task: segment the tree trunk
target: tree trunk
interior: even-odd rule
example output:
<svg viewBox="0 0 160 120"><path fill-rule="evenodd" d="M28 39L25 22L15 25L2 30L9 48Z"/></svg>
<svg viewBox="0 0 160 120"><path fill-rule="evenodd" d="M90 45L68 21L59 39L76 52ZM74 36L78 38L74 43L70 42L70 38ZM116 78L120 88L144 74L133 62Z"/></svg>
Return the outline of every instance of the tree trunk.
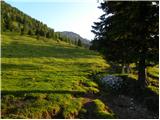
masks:
<svg viewBox="0 0 160 120"><path fill-rule="evenodd" d="M127 74L131 73L131 69L129 63L125 64L122 64L122 74L128 73Z"/></svg>
<svg viewBox="0 0 160 120"><path fill-rule="evenodd" d="M145 59L145 55L142 53L141 52L139 63L138 77L138 81L140 86L143 87L147 86L148 82L147 84L147 77L146 70Z"/></svg>
<svg viewBox="0 0 160 120"><path fill-rule="evenodd" d="M123 64L122 67L122 74L123 74L127 73L125 71L125 64Z"/></svg>
<svg viewBox="0 0 160 120"><path fill-rule="evenodd" d="M126 65L127 73L127 74L131 73L131 69L129 63Z"/></svg>

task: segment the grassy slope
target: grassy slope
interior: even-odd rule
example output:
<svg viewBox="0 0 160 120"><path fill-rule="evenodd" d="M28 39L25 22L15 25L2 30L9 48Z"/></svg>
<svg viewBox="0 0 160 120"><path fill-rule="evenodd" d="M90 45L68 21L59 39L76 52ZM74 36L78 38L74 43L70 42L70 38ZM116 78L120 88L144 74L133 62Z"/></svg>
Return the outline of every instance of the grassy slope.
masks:
<svg viewBox="0 0 160 120"><path fill-rule="evenodd" d="M2 118L55 118L53 117L62 118L73 118L78 115L78 113L86 99L80 94L84 93L93 92L95 93L99 91L97 84L90 80L88 76L94 72L101 71L109 66L106 64L104 59L98 53L74 46L68 44L63 42L55 42L57 41L41 38L43 39L38 40L32 37L26 36L21 36L15 33L2 33L2 57L1 61L2 65L2 74L1 72L2 80ZM76 98L75 95L80 95Z"/></svg>
<svg viewBox="0 0 160 120"><path fill-rule="evenodd" d="M159 95L159 65L156 65L152 67L147 67L147 78L149 83L148 88L152 91L158 95ZM135 73L133 73L129 74L129 78L130 77L137 80L138 78L138 74L137 76L138 71L134 69L134 70L131 71ZM132 66L132 70L134 67L136 66Z"/></svg>
<svg viewBox="0 0 160 120"><path fill-rule="evenodd" d="M27 36L21 36L15 33L3 33L2 36L2 79L2 106L1 114L2 118L87 118L88 114L92 113L89 117L96 118L112 118L114 114L113 114L108 111L102 106L103 102L91 101L88 95L99 91L99 87L96 83L89 79L89 76L93 73L101 71L109 67L109 66L102 57L98 53L74 46L67 43L41 38L40 40ZM159 95L159 83L158 79L159 75L159 70L157 65L153 67L149 67L148 70L150 84L149 89ZM122 71L111 70L112 68L108 69L108 73L104 73L104 75L109 74L118 75ZM137 71L133 69L132 73L127 76L136 80L137 78ZM88 107L89 111L86 111L86 106ZM105 109L99 110L100 107ZM130 66L133 68L136 66Z"/></svg>

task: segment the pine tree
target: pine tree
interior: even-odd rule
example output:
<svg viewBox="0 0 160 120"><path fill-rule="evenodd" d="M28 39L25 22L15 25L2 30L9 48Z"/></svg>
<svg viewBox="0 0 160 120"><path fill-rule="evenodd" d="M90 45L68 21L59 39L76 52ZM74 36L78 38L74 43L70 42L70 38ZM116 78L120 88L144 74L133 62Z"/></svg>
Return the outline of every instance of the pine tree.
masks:
<svg viewBox="0 0 160 120"><path fill-rule="evenodd" d="M24 35L24 27L22 27L21 30L21 35Z"/></svg>
<svg viewBox="0 0 160 120"><path fill-rule="evenodd" d="M33 35L33 34L32 30L29 30L28 33L28 35Z"/></svg>
<svg viewBox="0 0 160 120"><path fill-rule="evenodd" d="M81 47L82 47L82 43L80 39L78 39L78 41L77 45Z"/></svg>
<svg viewBox="0 0 160 120"><path fill-rule="evenodd" d="M95 38L93 42L92 40L92 44L91 48L99 51L103 53L106 57L106 59L111 61L115 63L127 64L135 62L137 63L138 62L139 69L138 70L138 80L141 86L145 86L147 82L146 81L146 75L145 70L146 66L146 62L154 62L158 61L158 33L158 17L159 13L158 12L159 7L158 2L144 1L146 2L130 1L126 2L122 1L112 2L113 1L109 1L101 4L100 8L105 12L100 18L101 22L96 22L95 21L92 32L95 34Z"/></svg>

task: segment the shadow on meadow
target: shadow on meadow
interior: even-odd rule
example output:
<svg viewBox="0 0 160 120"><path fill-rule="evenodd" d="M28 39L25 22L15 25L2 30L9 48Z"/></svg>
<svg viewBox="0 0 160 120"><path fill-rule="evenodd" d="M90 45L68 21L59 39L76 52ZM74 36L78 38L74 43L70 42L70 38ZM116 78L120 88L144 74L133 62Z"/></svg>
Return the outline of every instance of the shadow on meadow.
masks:
<svg viewBox="0 0 160 120"><path fill-rule="evenodd" d="M146 106L147 106L147 108L151 111L156 112L154 113L159 113L159 94L158 94L154 91L148 87L142 88L140 88L137 80L127 76L128 75L121 75L123 76L119 76L121 77L125 80L126 84L126 85L123 89L122 94L126 95L127 96L134 97L137 101L138 102ZM153 87L152 85L151 87Z"/></svg>
<svg viewBox="0 0 160 120"><path fill-rule="evenodd" d="M94 64L90 63L84 63L86 64L78 62L71 63L73 62L63 63L59 62L55 62L51 61L53 62L46 62L39 64L21 64L5 63L1 63L1 68L3 71L7 70L5 71L10 70L40 70L44 69L43 70L46 68L43 68L43 65L44 65L48 67L48 65L52 66L53 68L56 64L56 66L63 66L68 67L66 66L70 67L72 64L72 66L76 66L77 68L84 67L89 68ZM73 72L73 70L67 71L69 70L65 71L67 70L59 70L59 72ZM88 69L84 70L80 70L78 71L88 72ZM47 68L46 72L48 70Z"/></svg>
<svg viewBox="0 0 160 120"><path fill-rule="evenodd" d="M157 93L148 87L141 89L143 88L140 88L137 80L132 78L127 75L116 74L118 75L115 75L120 77L124 80L124 84L122 88L117 91L115 90L106 90L103 85L98 82L98 79L94 79L95 82L99 83L100 89L101 87L100 94L98 97L103 103L107 104L112 111L117 115L117 118L122 119L139 119L158 118L159 112L159 97L158 93ZM103 76L103 73L102 74ZM133 103L135 104L132 104Z"/></svg>
<svg viewBox="0 0 160 120"><path fill-rule="evenodd" d="M63 118L67 117L68 118L72 113L71 111L67 111L71 104L71 107L76 107L77 106L72 106L71 101L72 100L73 105L78 102L79 104L78 98L77 101L73 100L72 99L70 96L71 95L83 94L83 92L77 91L59 90L55 91L49 90L41 91L43 90L35 90L9 91L2 90L1 95L2 93L2 118L14 118L18 119L19 118L23 119L30 118L44 119L59 118ZM68 104L67 106L63 105L63 104L67 103ZM75 109L73 108L72 109L77 111L79 111Z"/></svg>
<svg viewBox="0 0 160 120"><path fill-rule="evenodd" d="M20 44L16 42L13 42L8 45L2 45L1 49L2 51L2 59L3 57L8 58L25 58L42 57L47 57L64 58L73 58L71 57L78 58L91 58L96 56L98 54L94 52L93 51L91 56L91 51L84 49L82 49L74 47L67 47L55 45L52 46L52 45L47 46L43 45L38 45L24 44Z"/></svg>
<svg viewBox="0 0 160 120"><path fill-rule="evenodd" d="M74 96L79 95L83 95L86 93L81 91L76 91L72 90L74 91L64 90L15 90L11 91L3 90L1 92L2 96L5 95L9 95L20 96L24 96L26 94L38 93L43 94L45 93L50 94L70 94Z"/></svg>
<svg viewBox="0 0 160 120"><path fill-rule="evenodd" d="M10 70L14 69L15 71L15 69L26 70L32 70L39 69L39 67L35 65L31 64L13 64L9 63L11 64L7 63L1 63L1 68L3 71L6 70Z"/></svg>
<svg viewBox="0 0 160 120"><path fill-rule="evenodd" d="M127 76L119 76L122 77L124 79L127 84L128 85L124 87L120 94L116 95L111 94L111 96L107 96L109 95L105 94L105 91L101 89L101 92L98 94L94 94L90 96L87 92L71 90L22 90L12 91L2 90L1 94L3 99L3 96L8 96L23 97L24 100L34 100L36 101L42 98L41 97L42 95L43 99L48 100L48 99L46 96L44 99L43 95L47 94L49 96L50 94L54 96L57 94L62 95L71 95L75 100L82 97L87 98L88 102L87 102L81 107L85 109L86 110L80 112L79 115L81 115L81 112L82 112L82 116L79 116L81 118L86 118L86 116L90 118L94 118L97 117L92 114L92 110L97 110L97 108L92 108L93 105L94 105L98 106L94 103L92 102L96 99L103 101L101 102L109 106L110 110L111 110L116 114L118 118L122 118L126 117L126 114L122 114L124 113L124 110L129 113L128 118L147 118L149 117L144 117L149 113L142 114L137 112L136 114L132 114L136 112L129 112L128 109L127 108L122 106L118 106L119 109L117 109L117 104L121 105L120 104L120 100L123 99L118 96L119 95L123 95L127 97L125 98L134 98L139 104L147 106L148 109L153 112L158 114L159 102L158 103L159 98L158 94L155 93L148 88L143 89L140 90L137 86L137 80L130 78ZM111 116L106 116L109 114L100 114L99 116L97 112L98 117L103 118L107 118ZM126 101L122 101L123 104L128 104L124 102ZM60 116L57 117L60 118L62 117L60 113ZM117 103L116 104L116 105L113 104ZM90 115L90 116L87 115L91 114ZM102 105L101 103L100 106Z"/></svg>

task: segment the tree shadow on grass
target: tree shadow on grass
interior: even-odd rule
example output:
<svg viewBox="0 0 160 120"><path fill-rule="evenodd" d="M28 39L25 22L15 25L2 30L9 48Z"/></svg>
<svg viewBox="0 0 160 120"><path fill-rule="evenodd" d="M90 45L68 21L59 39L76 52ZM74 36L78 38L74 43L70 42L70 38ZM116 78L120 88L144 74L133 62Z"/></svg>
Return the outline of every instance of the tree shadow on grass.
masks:
<svg viewBox="0 0 160 120"><path fill-rule="evenodd" d="M137 80L132 78L127 75L116 75L120 77L124 80L125 85L124 83L123 87L119 90L115 92L117 93L110 91L106 91L100 83L101 89L100 94L98 98L99 99L109 106L110 109L117 115L118 115L117 117L121 119L129 119L146 118L154 118L156 115L156 118L158 118L157 116L159 113L159 95L148 87L144 88L143 89L139 87ZM129 110L128 110L130 106L129 100L132 98L135 98L133 99L138 107L135 111ZM148 113L143 114L141 113L146 112ZM98 83L97 79L96 82ZM121 95L122 97L122 98L120 97ZM139 111L143 110L142 111L142 112ZM141 108L143 109L140 109Z"/></svg>
<svg viewBox="0 0 160 120"><path fill-rule="evenodd" d="M32 64L19 64L5 63L1 63L1 68L3 71L6 70L10 70L14 69L15 71L15 69L26 70L35 70L41 68L37 66Z"/></svg>
<svg viewBox="0 0 160 120"><path fill-rule="evenodd" d="M159 113L159 94L158 94L154 91L149 88L150 87L140 88L140 87L137 80L127 76L128 75L124 75L122 76L121 76L126 83L126 85L123 89L122 94L132 97L133 97L140 103L146 105L149 110L154 112Z"/></svg>
<svg viewBox="0 0 160 120"><path fill-rule="evenodd" d="M73 62L75 63L70 62L66 63L68 62L65 63L57 62L58 63L54 62L46 62L48 63L36 64L20 64L6 63L1 63L1 68L3 71L7 70L5 71L10 70L40 70L44 69L43 66L44 65L49 65L53 67L58 66L62 67L63 66L67 66L65 67L72 65L76 66L78 68L83 67L90 68L91 65L93 65L93 63L87 63ZM59 70L62 72L74 72L72 71L67 71ZM88 68L86 71L87 72L88 72ZM83 70L84 71L85 73L85 70Z"/></svg>
<svg viewBox="0 0 160 120"><path fill-rule="evenodd" d="M8 58L25 58L42 57L47 57L64 58L73 58L71 57L78 58L91 58L96 56L98 54L94 52L91 53L91 51L84 49L73 47L66 47L68 48L61 46L55 45L51 46L39 45L23 44L17 44L13 42L14 43L12 43L8 45L2 45L1 49L2 51L2 59L3 57Z"/></svg>
<svg viewBox="0 0 160 120"><path fill-rule="evenodd" d="M5 90L1 90L1 94L2 96L5 95L9 95L20 96L24 96L24 94L40 93L43 94L47 93L48 94L70 94L74 96L79 95L83 95L86 93L82 91L78 91L64 90L15 90L11 91Z"/></svg>
<svg viewBox="0 0 160 120"><path fill-rule="evenodd" d="M16 116L16 119L22 116L18 114L20 109L20 114L27 116L27 118L37 118L37 117L38 116L33 116L38 113L36 112L41 113L39 114L47 113L47 116L39 116L38 118L44 119L48 118L49 116L49 119L54 118L60 119L64 118L63 115L64 110L63 109L65 105L63 105L64 102L69 100L71 99L65 96L72 95L74 96L77 95L81 96L86 93L79 91L61 90L16 90L12 91L2 90L1 93L1 100L3 105L2 109L3 113L2 116L5 118L15 118ZM33 110L33 115L32 117L28 116L28 114L23 113L23 111L27 112L28 111L32 110ZM37 112L34 111L35 110L34 107L35 107ZM42 107L43 109L45 111L42 111ZM63 96L64 94L64 98ZM59 96L56 96L57 95ZM59 105L60 104L62 105ZM13 115L15 116L12 116Z"/></svg>

